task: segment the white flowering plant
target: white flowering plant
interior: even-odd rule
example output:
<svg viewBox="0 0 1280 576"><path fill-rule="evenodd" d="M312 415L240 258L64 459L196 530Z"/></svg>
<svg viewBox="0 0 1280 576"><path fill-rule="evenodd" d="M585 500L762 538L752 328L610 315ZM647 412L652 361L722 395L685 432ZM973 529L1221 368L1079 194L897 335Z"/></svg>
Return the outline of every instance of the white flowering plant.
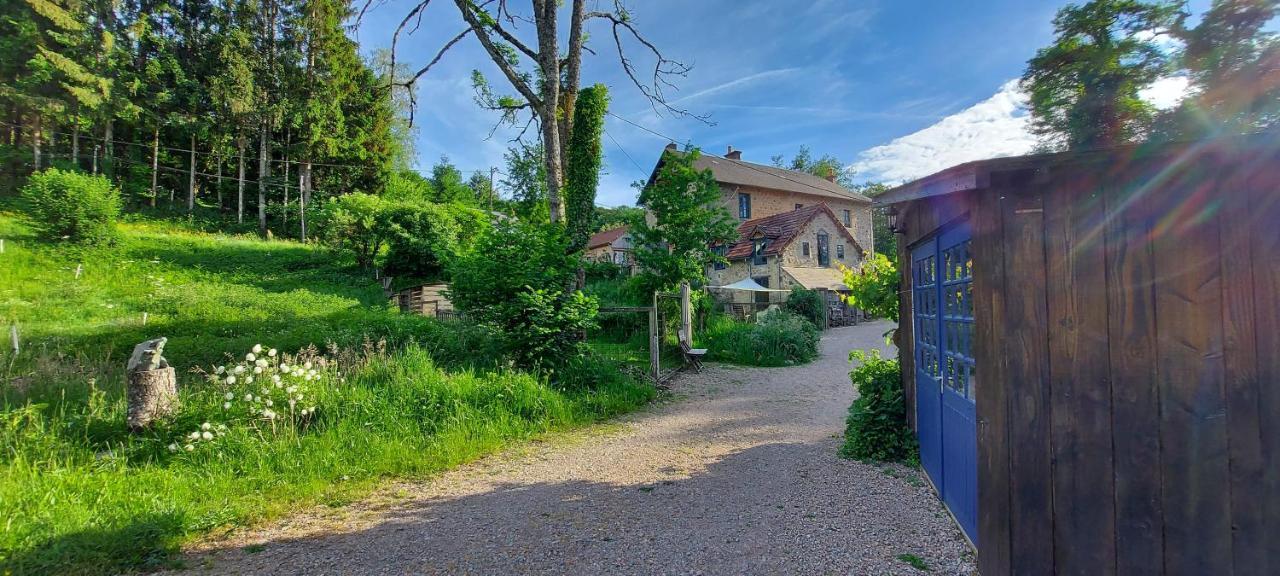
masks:
<svg viewBox="0 0 1280 576"><path fill-rule="evenodd" d="M340 380L335 362L326 359L311 348L292 356L281 353L276 348L254 345L249 351L227 363L215 366L205 374L210 386L204 401L195 404L205 407L203 416L218 423L205 422L196 432L181 431L182 435L167 446L171 452L188 452L211 446L233 428L245 428L259 437L304 430L314 422L319 408L319 399Z"/></svg>

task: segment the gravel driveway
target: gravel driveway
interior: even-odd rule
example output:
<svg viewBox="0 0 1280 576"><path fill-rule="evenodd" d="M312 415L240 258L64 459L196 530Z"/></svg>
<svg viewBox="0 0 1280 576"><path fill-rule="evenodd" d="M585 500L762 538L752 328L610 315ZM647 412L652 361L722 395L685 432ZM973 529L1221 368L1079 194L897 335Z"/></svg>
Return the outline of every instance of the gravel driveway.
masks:
<svg viewBox="0 0 1280 576"><path fill-rule="evenodd" d="M899 556L912 554L927 564L932 574L973 574L972 551L916 470L846 461L836 456L845 413L853 395L848 376L847 352L854 348L885 348L881 335L891 325L875 323L830 330L822 337L823 357L805 366L767 369L710 365L699 374L686 373L672 382L670 397L645 410L609 424L532 443L419 483L394 484L359 504L334 509L318 507L267 528L202 545L185 564L196 574L921 574Z"/></svg>

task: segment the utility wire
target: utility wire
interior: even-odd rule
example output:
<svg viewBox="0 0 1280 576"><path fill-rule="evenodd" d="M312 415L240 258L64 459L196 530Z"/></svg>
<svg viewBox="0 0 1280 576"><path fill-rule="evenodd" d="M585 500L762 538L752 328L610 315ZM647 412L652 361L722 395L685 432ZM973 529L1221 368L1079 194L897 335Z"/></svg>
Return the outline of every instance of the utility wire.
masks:
<svg viewBox="0 0 1280 576"><path fill-rule="evenodd" d="M604 133L624 155L639 170L643 172L644 168L629 154L607 130L604 130Z"/></svg>

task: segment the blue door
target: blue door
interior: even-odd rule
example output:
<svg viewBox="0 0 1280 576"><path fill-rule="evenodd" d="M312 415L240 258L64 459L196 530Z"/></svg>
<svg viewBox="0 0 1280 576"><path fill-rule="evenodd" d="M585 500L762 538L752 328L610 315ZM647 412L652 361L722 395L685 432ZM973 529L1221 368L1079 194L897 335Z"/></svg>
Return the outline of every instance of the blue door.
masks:
<svg viewBox="0 0 1280 576"><path fill-rule="evenodd" d="M976 544L977 499L975 389L975 367L973 353L974 326L972 281L973 269L969 228L964 224L951 228L912 251L913 302L916 360L916 414L922 464L946 504L970 538Z"/></svg>

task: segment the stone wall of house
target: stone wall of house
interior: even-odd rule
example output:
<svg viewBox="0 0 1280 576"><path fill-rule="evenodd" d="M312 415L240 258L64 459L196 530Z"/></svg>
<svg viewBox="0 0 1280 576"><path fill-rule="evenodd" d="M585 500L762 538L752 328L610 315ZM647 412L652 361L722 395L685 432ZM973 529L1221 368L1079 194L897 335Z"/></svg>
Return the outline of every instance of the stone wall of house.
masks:
<svg viewBox="0 0 1280 576"><path fill-rule="evenodd" d="M849 243L846 237L838 232L839 223L832 221L830 217L824 214L820 214L805 226L804 230L798 235L784 251L782 265L786 266L809 267L818 267L817 238L819 232L826 232L829 240L830 268L838 268L837 264L842 264L847 267L854 268L858 267L861 263L858 253ZM837 245L844 245L844 259L839 259ZM806 241L809 245L809 255L805 256L803 252L803 246Z"/></svg>
<svg viewBox="0 0 1280 576"><path fill-rule="evenodd" d="M869 251L873 244L870 205L852 200L844 200L825 196L733 185L722 185L721 203L736 220L738 216L738 193L746 193L751 195L751 220L794 210L797 204L808 206L824 202L837 217L841 219L843 210L850 210L851 226L847 229L864 249Z"/></svg>

